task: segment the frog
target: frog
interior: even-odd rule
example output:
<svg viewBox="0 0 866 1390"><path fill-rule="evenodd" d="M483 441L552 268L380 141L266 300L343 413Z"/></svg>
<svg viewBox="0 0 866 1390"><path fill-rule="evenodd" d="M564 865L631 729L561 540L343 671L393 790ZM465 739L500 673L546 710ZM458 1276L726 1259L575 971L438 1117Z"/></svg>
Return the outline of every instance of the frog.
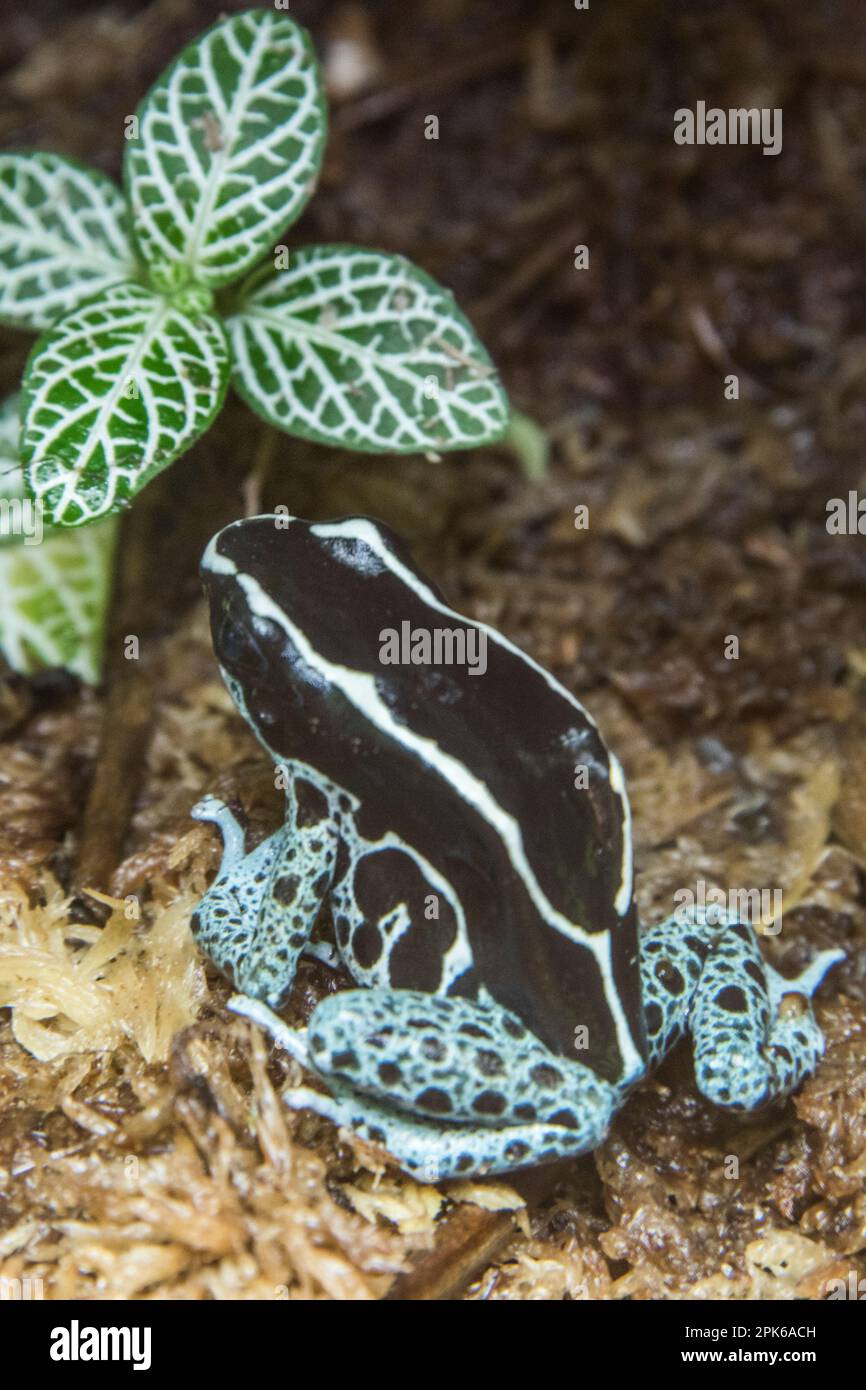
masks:
<svg viewBox="0 0 866 1390"><path fill-rule="evenodd" d="M785 1099L817 1065L825 1046L811 998L842 950L824 950L793 980L765 962L753 924L712 901L639 927L635 898L631 813L623 770L589 713L563 684L494 627L456 611L414 561L408 545L383 523L362 515L310 522L282 511L233 522L210 540L201 564L216 659L233 702L272 760L285 798L285 822L250 851L239 818L223 801L206 794L191 814L218 827L223 843L221 864L190 923L198 945L238 990L229 1007L265 1030L311 1079L284 1091L288 1108L312 1110L386 1155L406 1174L427 1182L499 1174L579 1156L599 1146L634 1086L688 1034L698 1090L717 1107L742 1114ZM325 994L301 1029L280 1018L304 958L344 968L354 985ZM313 937L329 907L334 944Z"/></svg>

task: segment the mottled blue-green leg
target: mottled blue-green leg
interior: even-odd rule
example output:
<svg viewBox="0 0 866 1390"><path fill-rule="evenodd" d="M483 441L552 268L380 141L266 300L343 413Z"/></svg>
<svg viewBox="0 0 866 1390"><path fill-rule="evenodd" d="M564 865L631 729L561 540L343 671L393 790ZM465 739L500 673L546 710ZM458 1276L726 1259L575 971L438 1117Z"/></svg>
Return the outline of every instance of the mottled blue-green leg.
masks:
<svg viewBox="0 0 866 1390"><path fill-rule="evenodd" d="M234 1001L232 1006L269 1030L276 1040L328 1084L330 1096L305 1088L287 1093L286 1102L294 1108L309 1107L386 1149L405 1170L430 1182L466 1174L504 1172L593 1149L603 1137L620 1094L583 1064L551 1053L512 1015L495 1005L416 992L372 989L341 992L320 1002L305 1033L290 1029L248 1001Z"/></svg>
<svg viewBox="0 0 866 1390"><path fill-rule="evenodd" d="M208 795L194 806L190 814L195 819L216 824L223 838L223 852L217 877L200 901L191 918L191 928L200 947L226 975L236 980L253 942L262 897L277 853L282 832L278 832L259 844L252 853L246 854L244 830L230 809L217 798Z"/></svg>
<svg viewBox="0 0 866 1390"><path fill-rule="evenodd" d="M302 951L311 950L309 938L322 902L333 878L337 841L332 823L324 821L313 825L300 824L292 786L287 792L287 824L245 855L243 829L224 803L207 796L190 813L197 819L217 823L223 835L224 851L218 875L192 916L192 930L201 947L241 990L277 1008L290 990Z"/></svg>
<svg viewBox="0 0 866 1390"><path fill-rule="evenodd" d="M694 1044L695 1075L699 1089L717 1105L738 1110L751 1110L790 1094L815 1068L824 1050L824 1039L811 1007L811 997L830 967L845 956L841 951L823 951L798 978L786 979L765 963L751 928L741 923L728 927L709 956L695 996L690 1023Z"/></svg>
<svg viewBox="0 0 866 1390"><path fill-rule="evenodd" d="M651 1066L660 1060L687 1030L693 1035L696 1077L700 1090L718 1105L741 1110L752 1109L790 1093L814 1067L823 1050L823 1039L808 1001L830 967L845 955L839 951L822 952L796 980L786 980L764 963L753 928L711 908L703 912L679 913L643 933L641 940L642 989Z"/></svg>
<svg viewBox="0 0 866 1390"><path fill-rule="evenodd" d="M648 1050L648 1067L658 1064L688 1030L690 1013L695 991L707 958L723 928L716 911L709 916L704 912L678 913L640 932L641 985Z"/></svg>

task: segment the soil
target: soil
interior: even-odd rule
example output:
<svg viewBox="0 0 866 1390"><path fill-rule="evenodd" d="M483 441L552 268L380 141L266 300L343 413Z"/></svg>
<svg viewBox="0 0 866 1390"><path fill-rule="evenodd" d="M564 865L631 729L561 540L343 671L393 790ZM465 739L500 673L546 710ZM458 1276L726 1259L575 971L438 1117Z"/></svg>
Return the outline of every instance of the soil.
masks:
<svg viewBox="0 0 866 1390"><path fill-rule="evenodd" d="M0 1275L43 1279L46 1297L639 1299L826 1298L830 1279L866 1275L866 559L862 535L828 531L828 501L866 489L861 444L866 417L863 176L866 169L866 17L857 0L720 0L712 6L634 0L578 11L551 0L387 0L358 5L292 1L332 68L332 132L321 187L288 242L350 241L404 253L453 289L494 356L516 407L543 426L551 445L547 476L530 481L508 449L416 460L349 456L274 434L232 399L209 436L150 488L126 522L105 689L90 692L57 673L0 684L0 1058ZM228 518L280 502L308 518L368 512L399 530L457 608L499 626L581 697L626 767L635 818L638 896L644 921L667 914L676 889L697 883L779 889L785 908L764 952L786 974L831 944L848 952L818 996L828 1052L794 1099L748 1120L722 1115L697 1094L686 1045L637 1090L595 1155L518 1180L420 1187L324 1121L283 1108L279 1095L300 1073L224 1007L229 988L204 965L188 936L189 915L218 859L218 837L188 817L204 789L240 804L257 839L278 822L270 768L218 681L195 571L203 539ZM75 5L49 0L6 16L0 71L0 147L57 149L118 175L124 119L179 45L233 5L191 0ZM130 712L118 634L138 633L142 660L134 675L142 751L115 785L117 855L91 843L85 811L112 728ZM783 109L783 150L675 144L673 112L697 103ZM300 1021L339 980L304 964L287 1015ZM30 343L0 330L0 391L15 389ZM368 85L356 87L334 58L348 38Z"/></svg>

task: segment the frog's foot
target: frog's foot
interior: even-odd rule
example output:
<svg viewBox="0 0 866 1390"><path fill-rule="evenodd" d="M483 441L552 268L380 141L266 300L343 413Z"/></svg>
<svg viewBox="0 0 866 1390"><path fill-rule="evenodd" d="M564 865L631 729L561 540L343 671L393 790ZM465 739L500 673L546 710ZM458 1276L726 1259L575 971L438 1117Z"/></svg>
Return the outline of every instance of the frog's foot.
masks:
<svg viewBox="0 0 866 1390"><path fill-rule="evenodd" d="M320 956L309 940L320 906L333 878L338 840L331 822L301 824L292 795L288 795L288 823L245 855L243 830L229 809L214 798L207 797L192 810L197 819L214 821L223 833L224 853L216 880L201 900L191 919L192 931L202 949L243 991L278 1007L291 987L302 952Z"/></svg>
<svg viewBox="0 0 866 1390"><path fill-rule="evenodd" d="M605 1134L607 1121L589 1137L556 1125L540 1123L509 1124L498 1127L464 1124L439 1124L399 1112L369 1096L328 1078L332 1093L328 1095L303 1087L285 1093L285 1103L294 1109L311 1109L365 1140L386 1150L404 1172L427 1184L458 1177L515 1172L521 1168L577 1156L596 1147Z"/></svg>
<svg viewBox="0 0 866 1390"><path fill-rule="evenodd" d="M824 1050L824 1039L809 1001L828 970L845 956L843 951L824 951L798 978L787 980L764 962L750 926L741 923L729 928L708 959L695 996L690 1025L694 1040L695 1071L698 1088L717 1105L738 1110L751 1110L790 1094L815 1068Z"/></svg>
<svg viewBox="0 0 866 1390"><path fill-rule="evenodd" d="M192 810L197 819L214 821L223 832L224 850L221 866L216 879L200 901L191 918L191 929L198 944L223 973L239 983L247 960L254 947L255 936L264 893L280 848L283 832L279 831L261 843L249 855L243 852L243 830L229 809L209 798Z"/></svg>
<svg viewBox="0 0 866 1390"><path fill-rule="evenodd" d="M740 1110L753 1109L790 1093L814 1068L823 1051L823 1038L808 1002L829 968L845 955L840 951L825 951L795 980L786 980L764 962L752 927L714 909L690 914L686 921L680 913L647 930L641 937L641 967L643 996L651 1065L658 1061L688 1029L693 1034L696 1078L700 1090L717 1105Z"/></svg>

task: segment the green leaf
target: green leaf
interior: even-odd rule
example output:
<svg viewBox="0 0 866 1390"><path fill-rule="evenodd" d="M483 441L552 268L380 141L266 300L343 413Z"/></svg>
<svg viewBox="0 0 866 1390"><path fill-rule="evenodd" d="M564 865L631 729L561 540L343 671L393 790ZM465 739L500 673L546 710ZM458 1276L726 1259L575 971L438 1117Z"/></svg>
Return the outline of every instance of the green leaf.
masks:
<svg viewBox="0 0 866 1390"><path fill-rule="evenodd" d="M451 294L402 257L344 246L320 246L293 252L290 265L253 290L228 325L235 360L234 385L251 407L278 428L321 442L374 452L412 453L472 447L500 438L508 424L508 400L489 358Z"/></svg>
<svg viewBox="0 0 866 1390"><path fill-rule="evenodd" d="M229 375L228 349L223 325L207 314L188 315L168 301L133 283L104 290L57 323L33 348L24 377L24 421L21 450L29 490L57 525L80 525L124 505L207 428L222 405Z"/></svg>
<svg viewBox="0 0 866 1390"><path fill-rule="evenodd" d="M131 278L135 272L135 257L125 229L125 203L119 190L103 175L56 154L0 154L0 320L39 332L88 297L107 286Z"/></svg>
<svg viewBox="0 0 866 1390"><path fill-rule="evenodd" d="M0 649L11 667L24 675L45 667L65 667L91 683L99 680L105 619L109 598L113 557L119 520L111 516L83 532L46 529L40 537L38 527L25 527L30 534L10 536L7 524L0 550ZM35 504L25 496L23 473L17 455L19 397L13 396L0 405L0 507L4 524L13 520L17 503L26 510L17 513L32 521Z"/></svg>
<svg viewBox="0 0 866 1390"><path fill-rule="evenodd" d="M154 284L163 289L167 267L213 288L231 281L251 266L273 242L274 235L297 218L313 190L321 162L326 132L326 111L316 59L307 32L288 17L265 10L249 10L219 22L187 47L157 82L139 108L140 137L129 142L125 159L125 180L140 252L155 272Z"/></svg>

